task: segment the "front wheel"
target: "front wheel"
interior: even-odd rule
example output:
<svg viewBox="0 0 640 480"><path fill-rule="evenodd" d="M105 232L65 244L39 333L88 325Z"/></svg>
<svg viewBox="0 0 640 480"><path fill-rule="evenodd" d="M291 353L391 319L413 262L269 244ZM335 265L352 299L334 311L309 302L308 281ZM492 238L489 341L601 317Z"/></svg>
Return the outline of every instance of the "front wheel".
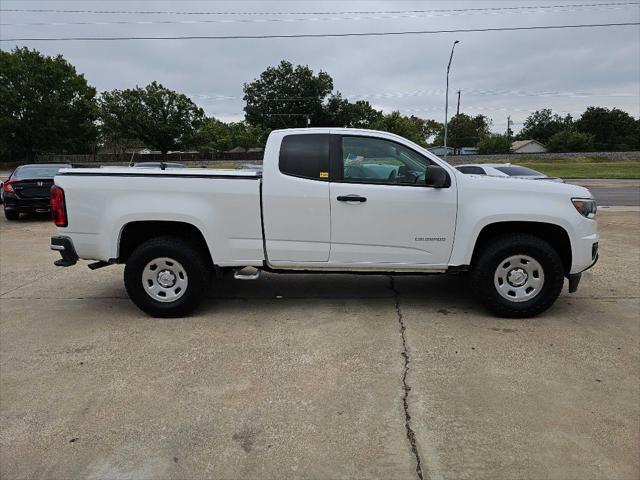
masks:
<svg viewBox="0 0 640 480"><path fill-rule="evenodd" d="M171 237L159 237L144 242L133 251L126 263L124 274L125 287L130 298L142 310L151 316L168 318L185 316L191 312L200 302L204 296L209 276L206 257L189 243L179 238Z"/></svg>
<svg viewBox="0 0 640 480"><path fill-rule="evenodd" d="M528 318L544 312L553 304L561 292L564 281L564 268L560 257L557 252L549 243L538 237L526 234L511 234L496 238L484 246L473 265L471 279L473 288L480 301L493 313L498 316L512 318Z"/></svg>

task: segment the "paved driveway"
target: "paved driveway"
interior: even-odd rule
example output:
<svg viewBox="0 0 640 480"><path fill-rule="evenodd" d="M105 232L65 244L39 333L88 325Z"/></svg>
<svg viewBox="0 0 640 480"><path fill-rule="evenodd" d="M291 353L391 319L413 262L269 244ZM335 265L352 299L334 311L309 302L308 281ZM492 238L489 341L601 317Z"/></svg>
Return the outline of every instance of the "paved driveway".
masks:
<svg viewBox="0 0 640 480"><path fill-rule="evenodd" d="M215 291L193 318L158 321L142 314L125 298L121 265L90 272L83 264L66 270L53 267L54 254L46 247L54 229L47 221L0 222L0 474L2 478L343 478L568 479L637 479L640 475L640 411L639 300L640 217L637 211L601 211L601 262L586 275L578 294L564 294L548 313L529 321L492 318L470 298L465 280L458 277L269 275L256 282L228 282Z"/></svg>

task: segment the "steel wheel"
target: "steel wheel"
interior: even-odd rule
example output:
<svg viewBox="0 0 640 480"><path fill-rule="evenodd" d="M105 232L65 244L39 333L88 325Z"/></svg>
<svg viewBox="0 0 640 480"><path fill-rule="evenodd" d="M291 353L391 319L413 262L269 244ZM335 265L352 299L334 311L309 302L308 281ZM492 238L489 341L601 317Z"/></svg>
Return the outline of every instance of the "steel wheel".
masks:
<svg viewBox="0 0 640 480"><path fill-rule="evenodd" d="M168 257L160 257L154 259L147 263L142 272L142 284L145 292L154 300L165 303L173 302L181 298L187 290L188 284L188 278L185 268L177 261Z"/></svg>
<svg viewBox="0 0 640 480"><path fill-rule="evenodd" d="M540 263L530 256L524 255L514 255L503 260L498 266L494 275L494 282L497 292L505 299L512 302L522 302L530 300L537 296L544 286L544 271Z"/></svg>

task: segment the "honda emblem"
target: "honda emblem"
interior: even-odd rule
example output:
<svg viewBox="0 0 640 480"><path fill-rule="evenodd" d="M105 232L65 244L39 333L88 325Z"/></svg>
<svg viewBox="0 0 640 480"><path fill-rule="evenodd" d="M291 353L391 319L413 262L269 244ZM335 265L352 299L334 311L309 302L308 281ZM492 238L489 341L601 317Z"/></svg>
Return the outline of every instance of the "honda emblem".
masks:
<svg viewBox="0 0 640 480"><path fill-rule="evenodd" d="M38 181L37 184L37 186L41 187L43 186L43 182L42 181Z"/></svg>

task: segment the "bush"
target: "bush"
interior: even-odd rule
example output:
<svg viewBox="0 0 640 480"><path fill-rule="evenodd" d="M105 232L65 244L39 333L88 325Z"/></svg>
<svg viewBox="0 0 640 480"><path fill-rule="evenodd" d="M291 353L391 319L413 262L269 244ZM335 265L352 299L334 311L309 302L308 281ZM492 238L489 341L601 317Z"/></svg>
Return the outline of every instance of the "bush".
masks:
<svg viewBox="0 0 640 480"><path fill-rule="evenodd" d="M594 138L592 135L576 131L568 130L564 130L553 135L550 139L547 145L548 150L552 152L577 152L592 151L594 148Z"/></svg>
<svg viewBox="0 0 640 480"><path fill-rule="evenodd" d="M506 135L495 134L491 134L483 137L478 144L478 153L482 155L489 154L506 154L510 153L511 141Z"/></svg>

